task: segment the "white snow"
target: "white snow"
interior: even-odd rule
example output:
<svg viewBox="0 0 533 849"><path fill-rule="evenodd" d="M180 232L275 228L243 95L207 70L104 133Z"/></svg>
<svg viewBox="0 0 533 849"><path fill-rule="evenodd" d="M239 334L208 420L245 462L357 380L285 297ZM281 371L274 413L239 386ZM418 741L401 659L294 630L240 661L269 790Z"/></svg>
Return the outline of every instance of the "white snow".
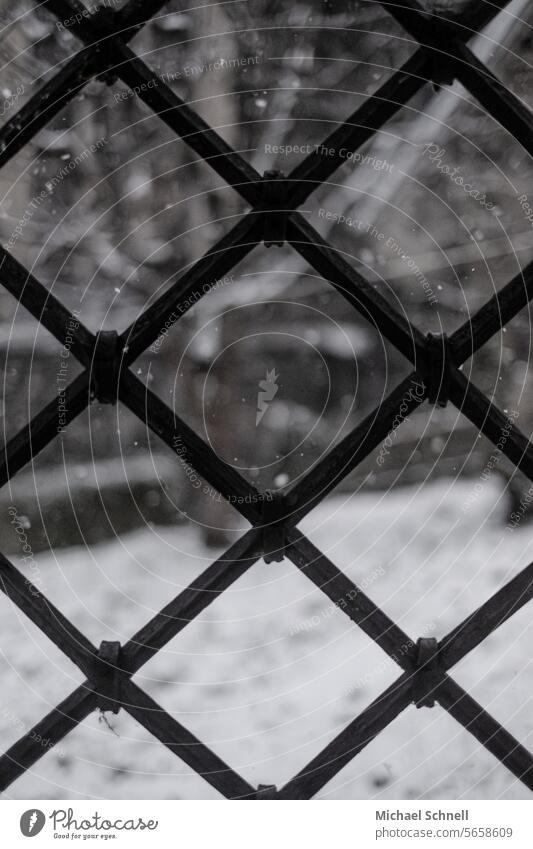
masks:
<svg viewBox="0 0 533 849"><path fill-rule="evenodd" d="M356 626L288 562L256 565L139 672L134 680L253 784L284 784L401 672ZM314 511L302 526L315 543L401 625L410 637L444 635L532 559L533 528L526 523L512 532L505 531L505 497L495 474L476 499L469 498L477 481L445 480L419 487L353 497L336 496ZM124 641L214 559L193 529L146 529L100 547L57 551L55 558L37 555L42 589L97 645L104 638ZM528 798L527 790L443 710L410 708L343 770L321 793L320 798ZM95 713L8 789L4 798L218 798L214 791L123 712L109 718L114 734ZM82 676L7 599L1 598L0 659L3 686L0 695L0 734L6 748L81 682ZM533 636L530 607L526 607L452 671L455 678L524 744L531 746L533 677L529 641Z"/></svg>

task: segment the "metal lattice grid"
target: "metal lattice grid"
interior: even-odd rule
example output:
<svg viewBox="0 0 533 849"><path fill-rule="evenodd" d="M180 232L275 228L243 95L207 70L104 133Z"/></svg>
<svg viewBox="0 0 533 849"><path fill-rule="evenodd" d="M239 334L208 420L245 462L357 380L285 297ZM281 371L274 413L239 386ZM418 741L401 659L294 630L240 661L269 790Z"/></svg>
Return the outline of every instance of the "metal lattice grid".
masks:
<svg viewBox="0 0 533 849"><path fill-rule="evenodd" d="M131 0L116 13L103 8L89 15L79 0L45 0L45 6L59 18L77 21L71 28L86 46L0 130L0 167L10 160L95 76L111 85L117 76L248 203L251 211L120 335L115 331L93 334L80 323L70 349L85 369L64 392L67 425L95 399L101 403L122 403L174 450L177 441L186 460L254 526L125 644L105 641L97 648L0 554L1 589L86 676L86 680L0 758L0 789L5 789L45 753L38 740L48 738L52 747L95 709L117 713L121 707L226 798L310 799L410 704L432 708L437 702L532 791L533 756L448 675L449 670L533 597L533 563L527 567L445 637L412 640L303 535L296 525L389 435L401 405L407 416L424 400L441 407L450 401L495 445L505 427L511 431L501 451L533 481L533 445L460 370L460 366L528 304L533 294L533 264L529 265L449 337L426 335L399 313L305 221L296 208L342 164L340 149L356 151L429 82L440 85L459 80L494 118L533 155L533 117L526 108L471 52L466 42L509 3L504 0L479 5L447 20L424 11L415 0L381 3L419 45L415 54L323 143L335 154L322 157L318 148L286 176L278 172L257 173L136 56L127 44L164 4L163 0ZM285 494L267 498L230 467L133 374L129 367L158 337L165 323L175 323L177 303L194 304L206 290L262 242L267 246L289 244L361 314L375 323L378 330L413 364L413 372L297 484ZM278 561L286 557L399 665L402 674L284 787L253 787L134 683L131 677L157 652L260 559ZM11 255L1 248L0 283L60 342L71 325L71 313ZM58 404L55 398L4 447L0 464L2 486L58 435Z"/></svg>

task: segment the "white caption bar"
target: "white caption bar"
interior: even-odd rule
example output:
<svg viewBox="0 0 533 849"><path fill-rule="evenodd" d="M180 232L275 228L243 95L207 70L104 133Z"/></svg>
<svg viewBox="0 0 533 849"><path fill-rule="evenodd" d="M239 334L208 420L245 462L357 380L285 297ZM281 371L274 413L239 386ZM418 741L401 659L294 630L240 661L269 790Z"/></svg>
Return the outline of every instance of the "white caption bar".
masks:
<svg viewBox="0 0 533 849"><path fill-rule="evenodd" d="M311 849L340 846L353 847L442 847L449 845L456 847L531 847L533 802L449 801L396 802L336 801L286 802L282 801L228 802L126 800L120 801L3 801L0 807L0 825L3 846L47 847L68 844L126 847L199 847L208 849L272 849L293 844Z"/></svg>

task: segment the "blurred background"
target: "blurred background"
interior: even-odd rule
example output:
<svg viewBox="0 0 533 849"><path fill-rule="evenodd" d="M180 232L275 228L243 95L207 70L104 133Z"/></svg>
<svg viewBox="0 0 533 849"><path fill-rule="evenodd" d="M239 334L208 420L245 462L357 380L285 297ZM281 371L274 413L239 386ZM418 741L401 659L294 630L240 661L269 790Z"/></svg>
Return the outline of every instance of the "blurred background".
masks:
<svg viewBox="0 0 533 849"><path fill-rule="evenodd" d="M111 86L97 80L85 88L0 174L2 238L10 251L91 328L125 329L146 306L233 226L246 208L242 199L118 81ZM284 487L306 471L408 373L408 363L290 248L260 247L183 316L157 349L135 363L135 371L226 459L263 489ZM451 332L532 258L532 226L519 196L533 192L533 172L521 147L457 85L437 90L429 85L304 203L304 215L341 253L424 331ZM274 168L287 172L372 94L414 51L414 45L377 2L310 2L290 4L252 0L187 9L184 3L170 3L135 39L132 46L159 75L260 172ZM47 537L32 514L37 547L96 541L145 522L196 522L213 544L236 519L228 508L194 492L184 470L128 411L93 406L13 481L13 497L26 514L35 513L36 486L42 511L59 520ZM371 457L341 486L365 491L403 485L432 475L477 474L493 449L455 410L430 412L425 404L396 434L394 450L381 467ZM7 119L80 47L70 28L29 3L3 5L0 85ZM0 299L5 439L10 438L56 389L61 347L3 291ZM503 408L520 408L520 428L530 433L529 315L526 309L467 364L473 380ZM475 53L527 104L532 42L528 4L517 0L471 43ZM255 426L259 383L274 368L278 389L259 426ZM470 195L444 172L445 165L474 188ZM455 13L467 4L450 2L437 8ZM80 369L69 357L68 383ZM511 472L503 458L497 470L508 477Z"/></svg>
<svg viewBox="0 0 533 849"><path fill-rule="evenodd" d="M136 361L132 370L226 460L261 489L284 490L307 472L410 372L409 363L291 248L260 246L186 313L157 346ZM95 81L83 89L61 113L0 171L0 233L2 244L91 329L124 329L237 222L247 209L245 202L120 82ZM379 132L304 203L302 214L356 269L423 331L451 333L533 259L533 170L527 152L457 84L440 88L429 84ZM183 0L168 3L132 42L132 49L256 169L290 171L414 54L416 47L378 2L240 0L190 8ZM136 576L133 560L163 564L158 580L172 583L170 553L178 546L187 578L247 524L213 493L196 489L180 461L126 409L93 404L0 492L0 528L4 553L21 554L8 507L15 505L33 552L41 554L47 584L71 614L86 612L85 627L117 617L112 633L131 632L131 616L115 607L111 595L95 597L95 620L86 611L94 557L107 578L140 603L155 589ZM424 404L394 434L393 446L380 465L372 455L338 486L332 514L324 511L308 526L327 547L341 532L330 515L343 515L352 535L336 562L354 570L376 534L382 545L357 577L390 567L398 552L426 562L472 502L452 563L490 521L499 534L531 485L500 454L481 500L471 494L495 448L455 408L433 409ZM59 376L72 380L82 369L70 355L66 375L61 373L62 347L2 289L0 297L3 438L8 440L57 393ZM14 4L0 0L0 112L5 122L80 49L71 27L27 0ZM517 411L519 428L529 437L533 428L530 315L526 308L464 366L473 381L505 411ZM532 107L533 10L527 0L515 0L470 42L474 53L527 105ZM424 782L395 784L384 755L370 780L346 792L418 795ZM110 784L101 775L78 794L151 793L150 785L120 783L135 770L130 762L112 766ZM319 630L297 624L322 615L325 598L290 615L283 627L304 641L303 657ZM394 526L422 484L429 488L405 532ZM515 540L515 568L529 543L528 501ZM515 784L482 786L485 773L475 773L481 793L521 794ZM431 4L441 14L457 15L469 3L448 1ZM439 620L421 593L420 612L432 633ZM506 573L499 562L485 574L487 594ZM479 569L497 545L490 533L475 563ZM354 537L353 525L370 511L377 522ZM453 593L463 586L458 579L449 589L450 627L457 619ZM441 524L409 546L439 509ZM276 727L289 710L295 723L300 714L292 702L270 721ZM43 791L64 799L74 772L63 786ZM162 688L175 681L168 667L158 680ZM37 799L43 787L29 783L22 790ZM406 570L399 602L411 597ZM365 686L342 698L367 700ZM453 780L433 793L457 794ZM238 608L245 620L250 601L245 593ZM258 422L260 392L270 398ZM222 638L213 624L207 646ZM89 734L85 756L89 760L94 737ZM351 716L345 702L338 724ZM435 572L425 571L429 593ZM470 191L450 177L461 174ZM377 692L383 669L371 681ZM173 793L158 783L155 794ZM306 598L295 584L294 599ZM41 675L39 694L49 686Z"/></svg>

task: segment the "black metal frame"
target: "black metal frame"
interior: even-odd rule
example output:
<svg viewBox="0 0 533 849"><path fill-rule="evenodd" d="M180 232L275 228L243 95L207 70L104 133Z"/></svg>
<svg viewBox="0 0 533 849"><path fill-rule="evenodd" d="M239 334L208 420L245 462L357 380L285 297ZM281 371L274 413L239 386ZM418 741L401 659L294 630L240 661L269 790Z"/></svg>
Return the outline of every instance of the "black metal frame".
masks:
<svg viewBox="0 0 533 849"><path fill-rule="evenodd" d="M460 366L524 307L533 295L533 262L449 337L425 335L392 306L311 227L296 208L343 163L343 158L312 153L287 176L272 171L260 176L136 56L127 43L164 4L162 0L131 0L116 13L103 8L89 17L79 0L46 0L45 5L62 21L84 11L85 15L71 28L86 46L0 130L0 167L8 161L95 76L110 84L118 77L252 206L250 212L122 333L92 333L81 324L75 332L71 350L85 369L66 389L67 424L93 401L124 404L173 450L179 437L180 454L254 526L124 645L104 641L98 649L0 554L0 588L81 670L87 679L0 758L0 789L5 789L44 754L39 738L57 743L93 710L125 710L226 798L310 799L412 702L421 707L439 704L533 791L533 756L447 674L452 667L533 597L532 563L443 639L425 638L413 641L297 529L297 523L387 437L401 406L406 416L426 398L432 404L452 403L521 470L533 481L533 445L460 370ZM274 499L261 493L230 467L133 374L129 367L158 337L167 319L174 322L177 303L192 304L262 241L267 245L289 243L413 364L413 372L360 424L287 493ZM132 679L137 670L261 558L279 561L285 556L398 664L402 674L284 787L252 786L157 704ZM507 0L491 0L447 21L424 11L415 0L381 3L420 45L414 55L325 141L326 148L357 150L429 81L437 85L459 79L489 113L529 151L533 154L533 116L470 51L466 41L507 4ZM73 318L67 309L7 252L1 248L0 283L62 343ZM0 486L5 484L58 434L59 412L55 398L4 447L0 464ZM507 427L510 435L502 446L500 436Z"/></svg>

